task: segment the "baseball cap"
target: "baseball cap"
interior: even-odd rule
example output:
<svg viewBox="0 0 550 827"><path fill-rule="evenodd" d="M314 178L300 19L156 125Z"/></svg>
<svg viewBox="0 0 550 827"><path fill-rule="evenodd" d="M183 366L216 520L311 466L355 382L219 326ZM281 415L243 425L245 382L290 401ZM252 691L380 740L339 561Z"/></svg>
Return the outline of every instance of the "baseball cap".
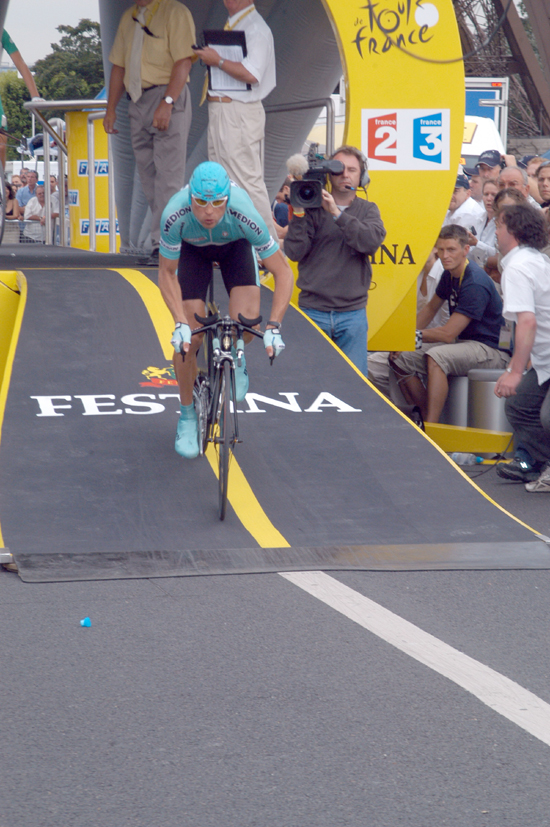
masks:
<svg viewBox="0 0 550 827"><path fill-rule="evenodd" d="M477 166L473 166L475 167L463 167L463 173L468 176L479 175L479 170Z"/></svg>
<svg viewBox="0 0 550 827"><path fill-rule="evenodd" d="M458 175L456 179L455 188L460 187L464 187L462 188L469 189L470 187L470 182L467 176L462 174L463 175Z"/></svg>
<svg viewBox="0 0 550 827"><path fill-rule="evenodd" d="M501 153L497 150L485 150L479 157L476 166L478 168L480 164L485 164L490 167L500 166L501 160Z"/></svg>
<svg viewBox="0 0 550 827"><path fill-rule="evenodd" d="M517 165L519 168L526 169L529 163L533 158L538 157L535 155L524 155L521 159L517 161Z"/></svg>

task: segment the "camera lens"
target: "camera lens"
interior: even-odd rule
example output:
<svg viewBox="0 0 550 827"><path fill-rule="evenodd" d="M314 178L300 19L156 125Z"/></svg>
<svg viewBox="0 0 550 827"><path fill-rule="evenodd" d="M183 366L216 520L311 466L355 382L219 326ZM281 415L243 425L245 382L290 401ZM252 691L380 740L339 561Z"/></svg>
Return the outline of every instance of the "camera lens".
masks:
<svg viewBox="0 0 550 827"><path fill-rule="evenodd" d="M310 185L304 185L300 191L300 195L301 199L305 202L311 202L316 196L316 189Z"/></svg>

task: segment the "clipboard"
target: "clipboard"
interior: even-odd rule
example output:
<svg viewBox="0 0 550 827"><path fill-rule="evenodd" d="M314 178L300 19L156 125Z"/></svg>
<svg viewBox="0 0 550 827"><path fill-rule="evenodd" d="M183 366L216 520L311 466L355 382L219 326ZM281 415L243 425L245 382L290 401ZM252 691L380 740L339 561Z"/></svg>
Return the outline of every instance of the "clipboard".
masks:
<svg viewBox="0 0 550 827"><path fill-rule="evenodd" d="M203 30L203 37L205 45L213 48L219 53L221 58L241 62L247 55L246 34L242 31L214 30ZM251 85L231 77L225 72L213 66L208 66L208 90L228 92L243 91L251 91Z"/></svg>

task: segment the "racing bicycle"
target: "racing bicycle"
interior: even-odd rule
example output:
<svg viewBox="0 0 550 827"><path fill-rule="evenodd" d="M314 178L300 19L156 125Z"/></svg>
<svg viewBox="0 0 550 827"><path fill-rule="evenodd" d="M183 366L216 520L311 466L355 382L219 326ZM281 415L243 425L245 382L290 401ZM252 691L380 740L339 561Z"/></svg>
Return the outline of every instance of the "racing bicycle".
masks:
<svg viewBox="0 0 550 827"><path fill-rule="evenodd" d="M205 368L199 368L193 390L193 399L198 420L200 455L204 454L210 442L217 452L218 468L218 518L224 521L227 505L229 465L235 445L242 441L239 436L236 400L235 371L236 362L240 367L244 352L243 334L247 332L263 340L263 333L254 328L263 320L261 316L255 319L248 319L239 314L237 321L227 315L222 317L215 306L210 304L209 308L214 310L205 318L194 314L201 326L191 331L193 335L205 334L204 348ZM234 336L237 341L233 349Z"/></svg>

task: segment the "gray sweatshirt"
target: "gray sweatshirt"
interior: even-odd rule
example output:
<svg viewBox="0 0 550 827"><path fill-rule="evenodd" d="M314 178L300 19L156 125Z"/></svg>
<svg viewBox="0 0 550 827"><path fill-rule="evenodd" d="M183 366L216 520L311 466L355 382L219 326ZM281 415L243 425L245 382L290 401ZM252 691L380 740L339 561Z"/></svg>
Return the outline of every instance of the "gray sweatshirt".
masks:
<svg viewBox="0 0 550 827"><path fill-rule="evenodd" d="M368 257L374 254L384 240L386 233L378 208L375 204L356 197L347 209L335 220L333 216L322 208L307 210L304 217L295 217L291 220L284 244L284 252L293 261L297 261L299 274L297 284L301 291L299 298L300 307L328 311L350 311L366 307L372 271Z"/></svg>

